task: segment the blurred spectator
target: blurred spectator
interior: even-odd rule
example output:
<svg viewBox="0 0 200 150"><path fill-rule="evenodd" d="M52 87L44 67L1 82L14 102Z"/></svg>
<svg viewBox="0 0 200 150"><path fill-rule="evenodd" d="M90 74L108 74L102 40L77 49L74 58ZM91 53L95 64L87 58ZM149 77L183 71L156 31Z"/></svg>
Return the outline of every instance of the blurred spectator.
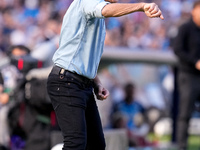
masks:
<svg viewBox="0 0 200 150"><path fill-rule="evenodd" d="M9 109L9 101L10 101L14 98L13 95L14 90L16 87L19 79L23 77L23 75L17 68L17 67L11 64L8 64L2 68L1 69L2 83L0 95L0 145L2 145L8 148L10 139L9 136L9 130L7 122L7 116ZM27 55L30 53L30 50L26 47L22 45L18 45L16 46L12 46L8 51L8 55L11 59L15 57L19 57Z"/></svg>
<svg viewBox="0 0 200 150"><path fill-rule="evenodd" d="M192 16L190 20L180 26L179 31L174 43L174 51L175 53L178 57L180 61L179 61L178 84L180 97L179 108L177 127L177 141L179 148L179 150L186 150L187 148L188 130L189 125L189 121L194 110L195 102L196 101L200 101L200 50L200 16L199 18L200 10L200 2L199 0L194 3L194 5L193 9L191 12Z"/></svg>
<svg viewBox="0 0 200 150"><path fill-rule="evenodd" d="M33 2L30 0L2 0L0 6L0 47L1 51L6 51L7 47L14 44L21 44L28 45L31 49L35 49L34 47L44 41L51 39L55 36L52 32L53 31L49 32L49 28L51 28L48 24L54 26L55 22L52 23L52 19L57 22L60 22L64 15L67 8L73 0L46 0L42 1L36 0ZM160 23L158 19L153 19L151 20L141 13L131 14L124 17L116 18L107 18L106 21L107 33L105 43L105 45L110 46L124 46L129 47L132 49L157 49L170 50L171 48L169 44L170 36L176 33L171 31L173 27L173 31L177 30L178 22L181 20L185 20L190 15L188 15L191 9L191 5L194 0L164 0L160 1L156 0L150 0L147 2L155 2L159 4L164 13L165 19L163 24ZM129 3L140 2L139 0L119 0L119 2L125 2ZM17 36L19 38L14 38Z"/></svg>
<svg viewBox="0 0 200 150"><path fill-rule="evenodd" d="M33 68L41 67L39 60L35 59L30 56L30 49L23 45L15 45L17 46L12 46L8 52L11 64L10 64L2 69L2 74L4 78L4 88L11 93L9 96L9 102L7 99L7 105L4 104L3 108L6 107L6 114L4 110L4 119L2 123L1 121L1 127L5 127L2 131L3 138L8 137L7 141L4 140L4 145L9 148L13 150L21 149L30 150L49 150L51 145L50 144L50 139L51 121L50 117L52 112L52 107L47 94L46 89L46 81L48 73L47 69L45 77L44 72L39 69L35 70L35 74ZM18 74L11 73L14 69ZM12 87L7 88L11 85ZM9 128L9 134L8 131L8 126ZM7 124L4 126L2 125ZM7 133L4 132L7 131Z"/></svg>
<svg viewBox="0 0 200 150"><path fill-rule="evenodd" d="M129 146L148 146L149 144L144 137L148 134L149 128L145 121L145 115L144 117L145 110L141 104L137 101L136 100L134 96L135 92L135 85L131 83L129 83L125 85L124 90L125 96L123 100L115 104L114 107L112 117L112 124L113 128L126 128L127 130L129 141Z"/></svg>
<svg viewBox="0 0 200 150"><path fill-rule="evenodd" d="M35 44L34 49L31 53L31 56L39 60L43 61L43 67L48 67L53 65L52 58L55 51L58 47L59 43L59 37L61 25L61 22L56 20L57 19L51 18L46 22L45 33L46 40L42 41L36 45Z"/></svg>
<svg viewBox="0 0 200 150"><path fill-rule="evenodd" d="M13 45L20 44L27 45L32 48L36 46L39 43L49 39L49 35L53 39L55 35L52 34L52 30L57 29L55 30L60 29L59 25L57 26L63 16L64 12L63 13L61 7L64 7L66 11L66 9L71 1L71 0L66 1L68 2L61 1L63 0L53 1L48 0L42 1L35 1L33 2L29 0L14 0L10 2L10 1L3 0L3 1L0 5L0 35L2 34L0 41L0 47L2 51L6 51L7 47L11 46L9 45Z"/></svg>
<svg viewBox="0 0 200 150"><path fill-rule="evenodd" d="M36 59L30 56L31 50L27 47L23 45L15 45L10 47L7 53L11 62L1 68L1 73L2 81L1 79L0 108L0 146L10 149L14 150L21 149L29 150L33 149L42 150L49 150L51 145L50 144L51 118L52 111L52 107L47 94L46 89L46 80L49 72L48 68L43 71L43 69L32 69L34 68L41 67L40 62Z"/></svg>

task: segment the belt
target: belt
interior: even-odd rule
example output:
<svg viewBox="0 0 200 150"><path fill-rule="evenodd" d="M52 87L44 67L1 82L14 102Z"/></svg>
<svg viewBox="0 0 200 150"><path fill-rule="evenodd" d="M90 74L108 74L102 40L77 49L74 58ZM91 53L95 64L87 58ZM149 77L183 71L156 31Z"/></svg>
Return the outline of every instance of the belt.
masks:
<svg viewBox="0 0 200 150"><path fill-rule="evenodd" d="M78 81L87 85L89 84L93 84L93 80L91 79L87 79L89 78L80 75L76 73L66 70L65 69L58 66L54 66L52 69L51 73L54 74L60 75L62 77L66 76L67 77L71 77Z"/></svg>

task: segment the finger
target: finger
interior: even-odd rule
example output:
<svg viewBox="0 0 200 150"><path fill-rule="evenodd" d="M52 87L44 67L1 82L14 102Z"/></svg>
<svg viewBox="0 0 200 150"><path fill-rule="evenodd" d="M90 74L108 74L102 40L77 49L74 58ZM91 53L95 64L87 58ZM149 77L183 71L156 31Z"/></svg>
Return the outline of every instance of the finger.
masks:
<svg viewBox="0 0 200 150"><path fill-rule="evenodd" d="M103 100L103 97L98 95L97 98L99 100Z"/></svg>
<svg viewBox="0 0 200 150"><path fill-rule="evenodd" d="M110 93L109 94L108 90L104 96L106 99L108 97Z"/></svg>
<svg viewBox="0 0 200 150"><path fill-rule="evenodd" d="M106 90L103 89L99 91L98 96L101 98L105 98L103 97L107 94Z"/></svg>
<svg viewBox="0 0 200 150"><path fill-rule="evenodd" d="M158 13L151 14L152 19L153 18L156 17L160 17L161 13L161 11L156 12Z"/></svg>
<svg viewBox="0 0 200 150"><path fill-rule="evenodd" d="M105 97L100 97L100 101L101 99L102 101L106 99Z"/></svg>
<svg viewBox="0 0 200 150"><path fill-rule="evenodd" d="M99 95L98 94L97 99L101 100L105 100L108 96L110 94L105 94L107 95Z"/></svg>
<svg viewBox="0 0 200 150"><path fill-rule="evenodd" d="M103 96L107 98L109 95L110 94L108 90L106 89L104 89L102 94L105 95Z"/></svg>
<svg viewBox="0 0 200 150"><path fill-rule="evenodd" d="M157 5L156 8L151 12L151 16L154 17L161 17L159 18L163 20L164 18L164 16L163 16L161 11L158 7Z"/></svg>
<svg viewBox="0 0 200 150"><path fill-rule="evenodd" d="M102 91L102 93L104 96L109 94L109 91L105 89Z"/></svg>
<svg viewBox="0 0 200 150"><path fill-rule="evenodd" d="M160 17L160 19L164 20L164 16L162 14L161 10L159 10L156 15L158 15L155 17Z"/></svg>
<svg viewBox="0 0 200 150"><path fill-rule="evenodd" d="M158 6L155 6L153 10L148 12L151 12L149 13L153 15L154 14L158 12L159 10Z"/></svg>
<svg viewBox="0 0 200 150"><path fill-rule="evenodd" d="M156 13L151 15L152 18L159 17L162 19L164 19L164 18L160 10Z"/></svg>
<svg viewBox="0 0 200 150"><path fill-rule="evenodd" d="M100 98L104 97L105 96L101 93L99 93L98 96Z"/></svg>
<svg viewBox="0 0 200 150"><path fill-rule="evenodd" d="M150 5L148 4L146 4L144 9L145 11L149 11L150 7Z"/></svg>
<svg viewBox="0 0 200 150"><path fill-rule="evenodd" d="M102 96L98 96L99 101L100 100L103 100L107 98L107 96L101 95Z"/></svg>
<svg viewBox="0 0 200 150"><path fill-rule="evenodd" d="M151 13L155 8L157 5L153 4L152 3L149 7L148 11Z"/></svg>
<svg viewBox="0 0 200 150"><path fill-rule="evenodd" d="M161 13L160 18L160 19L164 20L164 17Z"/></svg>
<svg viewBox="0 0 200 150"><path fill-rule="evenodd" d="M103 88L99 88L98 91L98 96L102 96L103 94Z"/></svg>

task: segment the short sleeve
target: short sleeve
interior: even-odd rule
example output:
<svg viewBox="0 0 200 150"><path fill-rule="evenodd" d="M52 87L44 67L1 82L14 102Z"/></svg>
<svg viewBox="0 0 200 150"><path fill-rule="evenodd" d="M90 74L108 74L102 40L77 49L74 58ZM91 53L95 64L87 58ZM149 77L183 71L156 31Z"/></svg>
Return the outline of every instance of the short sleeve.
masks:
<svg viewBox="0 0 200 150"><path fill-rule="evenodd" d="M88 19L89 18L104 18L104 15L103 17L101 10L102 12L103 7L108 4L110 3L108 2L103 1L105 0L83 0L82 3L83 1L82 6L83 4L83 10L85 13Z"/></svg>

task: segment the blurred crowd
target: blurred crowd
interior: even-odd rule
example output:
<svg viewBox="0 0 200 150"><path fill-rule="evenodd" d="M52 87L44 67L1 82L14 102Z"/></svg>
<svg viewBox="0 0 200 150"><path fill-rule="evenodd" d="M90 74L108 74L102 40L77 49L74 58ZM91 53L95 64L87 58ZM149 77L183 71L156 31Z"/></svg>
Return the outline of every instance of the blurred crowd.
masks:
<svg viewBox="0 0 200 150"><path fill-rule="evenodd" d="M64 14L71 1L59 0L60 1L46 0L41 1L37 0L33 1L29 0L2 0L0 6L0 23L1 21L0 29L0 47L1 51L5 52L7 48L11 45L22 44L27 46L33 49L37 46L43 42L50 40L54 38L59 34L60 30L61 21Z"/></svg>
<svg viewBox="0 0 200 150"><path fill-rule="evenodd" d="M165 51L171 49L171 43L174 37L177 33L177 27L183 22L190 17L190 11L192 7L193 0L149 0L149 2L154 2L159 5L164 15L165 19L164 21L159 19L150 19L146 17L144 13L134 13L127 16L122 17L118 18L111 18L107 19L107 37L104 45L111 46L123 46L128 47L132 50L144 49L147 50L160 50ZM140 1L134 0L122 0L119 2L138 2Z"/></svg>
<svg viewBox="0 0 200 150"><path fill-rule="evenodd" d="M100 73L100 77L104 80L102 82L111 90L111 100L104 103L99 103L99 108L104 128L126 128L128 132L129 142L130 146L139 145L139 146L152 145L142 137L154 129L152 129L155 122L163 115L161 111L168 103L164 102L162 87L161 87L154 83L149 84L141 91L137 81L133 82L132 78L128 73L134 74L140 80L141 77L138 77L139 72L145 75L145 71L149 73L148 80L159 81L153 78L161 78L164 83L167 80L172 81L172 75L169 68L164 67L160 69L140 66L112 66L109 68L104 70ZM22 45L29 48L31 56L39 60L43 61L43 67L46 68L52 65L51 59L53 54L58 47L60 30L63 16L70 4L74 0L1 0L0 5L0 57L1 59L0 64L1 72L4 67L1 66L5 57L10 57L10 47L13 45ZM163 12L165 19L164 21L156 18L152 19L147 18L144 13L135 13L125 16L117 18L106 18L106 35L105 46L112 47L126 47L131 49L129 50L139 50L168 51L172 50L171 45L177 33L179 25L181 24L190 17L190 12L194 0L147 0L144 2L154 2L158 4ZM35 129L37 130L36 134L45 129L44 126L47 127L45 131L49 131L50 126L45 126L47 124L43 115L39 112L40 129ZM55 121L50 110L47 116L51 119L51 128ZM142 2L139 0L119 0L119 2L127 2L127 3ZM0 101L0 115L2 114L3 106L9 101L3 102ZM4 146L8 146L9 137L5 137L7 142ZM119 76L115 76L116 69L122 73L116 73ZM163 71L166 76L162 79L162 75ZM127 80L119 81L121 77ZM144 92L148 96L144 99ZM13 92L8 92L10 97ZM155 99L151 104L150 99ZM6 75L16 75L12 73ZM24 106L20 103L20 108ZM168 94L167 99L171 98ZM23 78L19 76L15 78ZM1 141L1 131L0 133L0 139ZM16 83L16 88L19 83ZM8 113L7 108L5 113ZM0 121L0 128L2 126ZM25 82L27 83L27 78ZM126 84L121 84L126 82Z"/></svg>
<svg viewBox="0 0 200 150"><path fill-rule="evenodd" d="M33 49L40 44L45 41L50 40L54 38L59 34L62 18L65 12L72 1L73 0L41 0L43 1L35 0L34 1L28 0L1 0L0 7L0 51L5 52L8 46L15 44L23 44ZM105 43L106 46L124 46L128 47L132 49L149 49L170 50L170 41L176 34L177 30L177 26L182 22L189 17L189 15L192 5L193 0L148 0L148 2L156 2L160 7L166 19L163 21L159 19L150 19L146 17L144 13L134 13L127 16L116 18L112 18L106 19L107 35ZM119 2L142 2L137 0L119 0Z"/></svg>

